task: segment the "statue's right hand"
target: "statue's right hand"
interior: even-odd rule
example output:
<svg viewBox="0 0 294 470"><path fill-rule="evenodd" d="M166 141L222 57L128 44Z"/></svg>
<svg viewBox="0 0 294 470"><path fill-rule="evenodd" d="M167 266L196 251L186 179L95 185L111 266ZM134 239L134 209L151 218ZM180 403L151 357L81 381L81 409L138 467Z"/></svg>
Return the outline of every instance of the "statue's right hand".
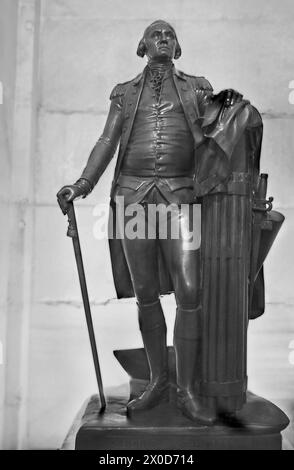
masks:
<svg viewBox="0 0 294 470"><path fill-rule="evenodd" d="M68 203L71 202L80 195L80 192L78 187L74 185L68 185L63 187L58 191L57 195L57 199L60 207L64 215L65 213L66 215L68 208Z"/></svg>
<svg viewBox="0 0 294 470"><path fill-rule="evenodd" d="M71 185L67 185L61 188L57 195L57 199L60 207L63 213L66 214L68 209L68 203L73 201L77 198L82 196L84 198L91 192L92 188L91 184L88 180L84 178L80 178L75 184Z"/></svg>
<svg viewBox="0 0 294 470"><path fill-rule="evenodd" d="M75 185L69 185L62 187L57 194L57 199L61 199L67 202L71 202L72 201L76 198L81 195L81 193L80 188L79 188Z"/></svg>

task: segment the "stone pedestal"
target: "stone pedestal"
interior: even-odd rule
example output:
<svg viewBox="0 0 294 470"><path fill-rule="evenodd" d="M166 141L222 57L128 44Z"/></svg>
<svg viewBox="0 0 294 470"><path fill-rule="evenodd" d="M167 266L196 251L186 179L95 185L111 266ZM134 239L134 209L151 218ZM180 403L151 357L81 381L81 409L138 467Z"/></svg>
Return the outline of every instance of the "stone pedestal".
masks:
<svg viewBox="0 0 294 470"><path fill-rule="evenodd" d="M280 431L287 426L288 420L285 414L278 408L268 401L249 393L247 397L247 403L239 413L230 421L219 421L214 427L208 427L196 424L183 416L173 403L162 404L151 410L140 414L136 419L129 420L126 415L126 409L127 397L109 397L106 411L103 415L99 415L100 402L97 395L91 397L81 420L80 427L76 437L75 450L210 450L280 450L282 442Z"/></svg>
<svg viewBox="0 0 294 470"><path fill-rule="evenodd" d="M242 409L229 416L220 416L216 424L212 427L203 426L186 418L177 407L176 396L175 359L173 348L169 346L168 353L170 391L168 403L160 403L154 408L145 412L141 412L131 419L126 416L126 405L129 400L141 395L149 380L149 370L146 355L144 349L123 350L114 352L115 356L130 376L130 393L107 396L107 406L105 414L99 415L100 403L97 395L91 397L79 424L75 445L75 449L110 450L201 450L282 449L281 431L290 423L287 417L276 405L247 391L246 402Z"/></svg>

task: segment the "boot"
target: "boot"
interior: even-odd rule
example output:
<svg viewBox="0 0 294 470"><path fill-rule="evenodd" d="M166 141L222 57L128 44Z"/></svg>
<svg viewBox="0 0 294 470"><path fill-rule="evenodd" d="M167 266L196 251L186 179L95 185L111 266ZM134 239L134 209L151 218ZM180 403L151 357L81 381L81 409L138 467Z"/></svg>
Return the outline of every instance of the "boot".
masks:
<svg viewBox="0 0 294 470"><path fill-rule="evenodd" d="M127 413L130 417L133 413L150 409L157 405L162 401L167 401L169 388L168 377L168 364L166 340L166 325L160 302L159 300L151 304L147 304L143 305L138 303L139 323L145 350L147 357L150 370L150 382L142 395L128 403L127 408Z"/></svg>
<svg viewBox="0 0 294 470"><path fill-rule="evenodd" d="M174 335L174 346L176 358L177 386L177 400L178 406L182 413L190 419L205 425L213 425L216 420L216 415L214 411L203 406L200 399L196 394L195 385L197 378L200 379L200 357L201 347L200 338L201 332L200 323L201 307L190 309L177 308L177 312Z"/></svg>

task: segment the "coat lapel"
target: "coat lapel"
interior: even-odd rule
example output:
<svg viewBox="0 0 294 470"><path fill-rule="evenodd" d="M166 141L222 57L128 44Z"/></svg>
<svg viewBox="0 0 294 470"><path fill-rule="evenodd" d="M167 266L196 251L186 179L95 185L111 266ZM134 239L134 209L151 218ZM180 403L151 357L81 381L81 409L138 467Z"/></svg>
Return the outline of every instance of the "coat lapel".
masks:
<svg viewBox="0 0 294 470"><path fill-rule="evenodd" d="M131 82L126 91L122 112L123 116L123 125L119 153L115 170L114 178L112 184L112 188L111 195L112 193L119 175L123 159L125 153L132 129L139 102L142 92L145 80L146 72L146 67L143 72L140 74Z"/></svg>
<svg viewBox="0 0 294 470"><path fill-rule="evenodd" d="M186 77L184 73L179 71L175 67L173 73L173 78L176 89L188 124L194 138L195 146L196 148L203 140L203 134L197 122L199 118L199 113L195 95L191 84L188 77Z"/></svg>
<svg viewBox="0 0 294 470"><path fill-rule="evenodd" d="M126 92L123 109L123 121L122 138L121 153L124 154L126 148L129 140L140 99L145 81L146 73L146 69L144 69L143 73L139 74L131 83Z"/></svg>

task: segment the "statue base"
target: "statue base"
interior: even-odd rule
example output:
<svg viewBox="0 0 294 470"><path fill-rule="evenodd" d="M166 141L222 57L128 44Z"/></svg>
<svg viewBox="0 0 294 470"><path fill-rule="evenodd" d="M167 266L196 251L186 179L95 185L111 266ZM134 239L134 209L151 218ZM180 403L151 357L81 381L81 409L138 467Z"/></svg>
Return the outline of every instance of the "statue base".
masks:
<svg viewBox="0 0 294 470"><path fill-rule="evenodd" d="M75 443L75 450L280 450L282 446L281 430L285 428L289 422L288 418L280 409L270 402L253 394L248 391L246 404L242 409L231 421L220 421L212 427L208 427L197 424L184 417L172 402L161 404L147 412L141 413L135 418L129 419L126 415L126 405L128 397L116 396L108 397L105 414L99 415L100 402L97 395L91 397L81 420Z"/></svg>
<svg viewBox="0 0 294 470"><path fill-rule="evenodd" d="M289 419L279 408L267 400L248 392L245 405L233 415L227 416L219 416L217 423L212 427L205 426L192 421L185 417L177 407L176 379L175 368L175 355L172 347L168 347L169 383L169 400L145 412L141 412L129 419L126 414L126 406L128 401L141 395L149 381L149 369L146 354L143 348L128 350L114 351L114 355L130 376L129 396L127 391L107 396L107 407L104 414L99 415L100 403L97 395L91 397L82 417L75 443L75 448L79 450L85 449L92 450L233 450L244 449L260 450L281 449L282 445L281 431L289 425Z"/></svg>

